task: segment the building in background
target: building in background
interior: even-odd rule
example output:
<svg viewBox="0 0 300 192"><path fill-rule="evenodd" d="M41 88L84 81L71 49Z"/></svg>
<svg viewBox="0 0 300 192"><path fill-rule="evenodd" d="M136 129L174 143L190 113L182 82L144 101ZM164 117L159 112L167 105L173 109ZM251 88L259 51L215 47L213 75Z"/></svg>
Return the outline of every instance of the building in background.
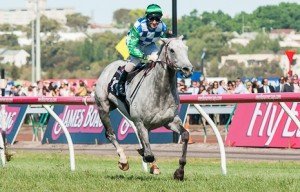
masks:
<svg viewBox="0 0 300 192"><path fill-rule="evenodd" d="M243 63L245 64L245 67L250 67L254 65L259 66L270 63L271 61L275 61L279 63L279 65L285 74L289 69L289 61L286 55L276 54L231 54L233 55L221 56L221 62L219 68L223 67L226 63L232 62ZM295 54L294 57L294 65L291 66L291 70L295 73L300 74L300 54Z"/></svg>
<svg viewBox="0 0 300 192"><path fill-rule="evenodd" d="M270 39L274 40L279 39L279 44L281 48L285 48L289 47L300 48L300 33L297 33L296 30L292 29L273 29L275 30L271 30L270 33L268 33ZM245 47L246 46L248 45L251 40L254 40L259 33L255 32L248 32L240 34L236 33L238 32L233 32L233 36L235 37L228 41L229 45L235 44L239 44Z"/></svg>
<svg viewBox="0 0 300 192"><path fill-rule="evenodd" d="M28 25L33 20L35 16L36 4L37 0L27 0L26 7L24 8L17 8L6 10L1 10L0 8L0 24L21 25ZM67 20L66 15L72 14L76 13L74 8L47 8L46 5L47 1L45 0L39 0L39 7L41 15L44 15L50 19L56 20L57 21L62 24L66 24Z"/></svg>
<svg viewBox="0 0 300 192"><path fill-rule="evenodd" d="M28 59L30 56L30 54L26 52L26 51L22 49L20 50L16 50L0 49L0 63L5 64L13 64L18 67L20 67L27 64L28 63Z"/></svg>

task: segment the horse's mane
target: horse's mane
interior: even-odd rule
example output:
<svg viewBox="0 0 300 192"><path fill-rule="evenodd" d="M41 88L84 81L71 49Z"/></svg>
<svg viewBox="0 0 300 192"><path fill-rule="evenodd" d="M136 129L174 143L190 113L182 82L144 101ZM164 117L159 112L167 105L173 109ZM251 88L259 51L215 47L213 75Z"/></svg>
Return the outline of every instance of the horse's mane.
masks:
<svg viewBox="0 0 300 192"><path fill-rule="evenodd" d="M163 48L166 44L167 43L163 42L159 49L158 55L159 57L161 53L163 49Z"/></svg>

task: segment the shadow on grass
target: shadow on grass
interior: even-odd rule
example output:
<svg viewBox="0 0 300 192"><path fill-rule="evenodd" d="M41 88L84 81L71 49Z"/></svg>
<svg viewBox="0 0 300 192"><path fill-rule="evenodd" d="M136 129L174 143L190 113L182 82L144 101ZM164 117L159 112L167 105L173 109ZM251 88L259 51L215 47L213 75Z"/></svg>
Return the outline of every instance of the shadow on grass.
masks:
<svg viewBox="0 0 300 192"><path fill-rule="evenodd" d="M153 175L145 173L145 175L126 175L120 174L107 176L107 178L108 178L112 180L123 180L134 181L138 180L143 181L156 180L158 181L162 179L162 177L158 175Z"/></svg>

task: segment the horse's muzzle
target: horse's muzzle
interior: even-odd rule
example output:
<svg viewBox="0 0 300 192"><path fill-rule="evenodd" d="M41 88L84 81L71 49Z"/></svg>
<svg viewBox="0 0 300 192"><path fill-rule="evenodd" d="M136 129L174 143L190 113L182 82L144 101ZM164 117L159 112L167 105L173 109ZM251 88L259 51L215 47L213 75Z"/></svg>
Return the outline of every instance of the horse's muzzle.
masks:
<svg viewBox="0 0 300 192"><path fill-rule="evenodd" d="M188 78L192 76L194 68L193 70L193 67L183 67L181 70L182 75L184 78Z"/></svg>

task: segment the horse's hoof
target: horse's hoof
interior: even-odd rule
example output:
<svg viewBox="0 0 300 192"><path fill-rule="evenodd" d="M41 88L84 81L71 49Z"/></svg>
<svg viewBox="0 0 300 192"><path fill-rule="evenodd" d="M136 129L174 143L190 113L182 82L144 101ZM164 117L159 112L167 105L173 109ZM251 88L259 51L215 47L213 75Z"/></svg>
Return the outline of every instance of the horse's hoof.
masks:
<svg viewBox="0 0 300 192"><path fill-rule="evenodd" d="M6 152L5 153L6 160L7 162L11 161L13 154Z"/></svg>
<svg viewBox="0 0 300 192"><path fill-rule="evenodd" d="M174 179L182 181L184 178L184 169L182 169L178 168L174 173Z"/></svg>
<svg viewBox="0 0 300 192"><path fill-rule="evenodd" d="M155 175L159 175L160 174L160 170L158 166L154 164L152 164L150 168L150 173Z"/></svg>
<svg viewBox="0 0 300 192"><path fill-rule="evenodd" d="M146 155L148 156L143 156L143 161L147 163L151 163L154 162L155 159L153 155Z"/></svg>
<svg viewBox="0 0 300 192"><path fill-rule="evenodd" d="M121 170L126 171L129 169L129 163L127 162L128 163L124 163L118 162L118 166Z"/></svg>

